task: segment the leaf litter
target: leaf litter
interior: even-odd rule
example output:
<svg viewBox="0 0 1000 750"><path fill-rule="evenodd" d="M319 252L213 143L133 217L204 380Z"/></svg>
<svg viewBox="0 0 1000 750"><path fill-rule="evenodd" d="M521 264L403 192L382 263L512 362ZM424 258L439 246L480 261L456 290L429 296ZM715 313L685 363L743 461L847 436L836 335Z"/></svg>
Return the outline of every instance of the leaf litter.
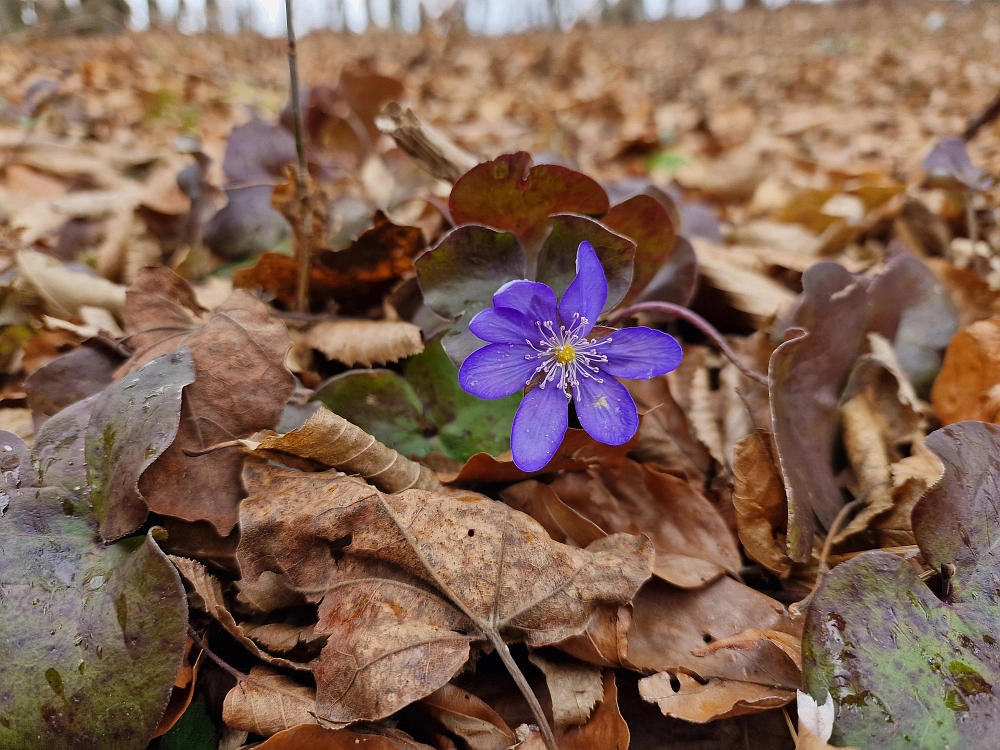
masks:
<svg viewBox="0 0 1000 750"><path fill-rule="evenodd" d="M741 13L688 22L483 41L453 31L410 37L312 35L301 42L309 190L304 204L287 167L296 159L282 48L257 50L248 66L244 39L193 40L162 33L60 41L65 62L53 65L44 40L4 49L3 94L34 119L0 125L0 428L0 597L6 658L0 669L0 747L214 747L545 748L900 748L984 743L996 710L995 520L1000 378L996 123L962 131L997 95L984 45L1000 33L1000 16L978 6L948 8L943 29L928 31L922 2L892 16L893 37L849 30L890 24L880 5ZM575 412L551 462L532 473L517 468L510 450L511 421L521 395L485 402L461 390L455 365L483 343L468 328L505 282L527 278L566 292L582 240L592 244L610 289L601 324L660 327L683 342L682 365L664 377L624 383L642 418L631 441L609 447L581 430ZM295 308L305 251L312 257L307 310Z"/></svg>

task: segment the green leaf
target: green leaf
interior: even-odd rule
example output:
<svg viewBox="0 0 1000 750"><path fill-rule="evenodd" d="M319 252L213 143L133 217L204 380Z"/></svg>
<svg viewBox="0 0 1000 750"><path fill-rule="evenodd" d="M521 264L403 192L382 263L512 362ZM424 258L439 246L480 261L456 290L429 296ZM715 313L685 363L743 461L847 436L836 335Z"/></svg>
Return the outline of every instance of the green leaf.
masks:
<svg viewBox="0 0 1000 750"><path fill-rule="evenodd" d="M216 728L204 707L196 702L192 702L171 729L163 735L160 741L160 750L216 750L218 743Z"/></svg>
<svg viewBox="0 0 1000 750"><path fill-rule="evenodd" d="M360 370L347 372L330 379L312 396L330 409L404 455L420 457L436 452L463 462L479 451L497 455L509 450L509 439L513 418L521 399L520 394L492 401L484 401L463 391L457 379L457 371L437 339L428 343L423 353L407 360L403 376L388 370Z"/></svg>
<svg viewBox="0 0 1000 750"><path fill-rule="evenodd" d="M456 321L445 335L442 343L451 360L458 366L473 351L485 343L468 331L468 323L475 314L492 305L492 297L499 287L512 280L525 278L525 257L523 248L511 232L499 232L483 226L467 225L458 228L446 235L436 247L420 256L415 262L417 277L427 305L433 312L446 320Z"/></svg>
<svg viewBox="0 0 1000 750"><path fill-rule="evenodd" d="M610 310L622 300L631 285L636 246L633 241L611 231L597 221L581 216L563 214L551 218L551 231L539 252L536 280L549 285L560 298L576 275L576 258L580 243L585 240L591 243L601 263L608 281L608 298L604 311Z"/></svg>
<svg viewBox="0 0 1000 750"><path fill-rule="evenodd" d="M152 360L109 386L97 397L86 433L86 461L92 501L103 539L108 540L119 538L138 529L145 520L148 510L137 486L140 475L173 443L179 426L182 389L196 379L191 353L185 347Z"/></svg>
<svg viewBox="0 0 1000 750"><path fill-rule="evenodd" d="M91 402L83 402L49 420L37 436L38 449L33 454L13 433L0 432L0 590L0 639L5 657L0 661L0 746L24 750L51 750L55 748L114 748L118 750L140 750L146 746L166 706L183 654L187 624L187 600L178 574L149 534L106 545L99 539L97 519L80 499L86 492L72 477L82 477L83 429ZM40 479L36 467L46 468Z"/></svg>
<svg viewBox="0 0 1000 750"><path fill-rule="evenodd" d="M915 506L912 517L914 533L925 561L936 570L955 571L940 598L926 586L908 562L886 552L866 552L832 570L816 593L809 608L803 642L804 672L810 694L822 701L828 691L838 705L833 742L876 750L883 748L967 748L995 746L996 718L1000 705L1000 649L997 625L1000 620L1000 566L994 549L1000 533L1000 426L965 421L932 433L925 443L942 460L944 476Z"/></svg>
<svg viewBox="0 0 1000 750"><path fill-rule="evenodd" d="M610 208L607 194L595 180L583 174L562 166L549 164L533 166L531 156L525 152L500 155L495 160L481 163L462 176L454 185L449 200L450 213L456 225L471 223L483 224L502 230L512 231L526 247L536 247L543 236L550 216L559 213L574 213L592 215L602 215Z"/></svg>

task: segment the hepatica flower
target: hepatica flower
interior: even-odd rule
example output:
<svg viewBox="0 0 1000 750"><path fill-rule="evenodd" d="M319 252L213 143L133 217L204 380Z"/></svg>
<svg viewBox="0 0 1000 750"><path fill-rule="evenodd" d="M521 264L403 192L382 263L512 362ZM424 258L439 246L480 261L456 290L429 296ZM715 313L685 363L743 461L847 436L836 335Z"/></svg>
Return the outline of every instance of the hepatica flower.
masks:
<svg viewBox="0 0 1000 750"><path fill-rule="evenodd" d="M524 471L539 471L553 458L568 428L569 401L574 401L579 423L593 439L611 445L622 445L632 438L638 427L638 413L629 392L616 378L648 379L676 369L683 355L680 345L671 335L646 327L634 327L613 331L610 335L590 336L607 299L609 285L593 247L585 240L578 248L575 277L558 303L554 291L543 283L521 280L506 283L493 297L493 307L480 312L470 321L469 330L489 344L469 355L460 368L459 380L464 390L485 400L506 397L529 385L536 386L525 395L517 411L512 428L511 447L515 464Z"/></svg>

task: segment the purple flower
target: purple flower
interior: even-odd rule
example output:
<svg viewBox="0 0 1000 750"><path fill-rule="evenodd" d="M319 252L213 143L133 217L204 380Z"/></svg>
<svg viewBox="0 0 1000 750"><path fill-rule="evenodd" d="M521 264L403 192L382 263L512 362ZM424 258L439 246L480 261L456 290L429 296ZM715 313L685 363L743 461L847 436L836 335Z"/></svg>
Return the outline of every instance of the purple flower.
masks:
<svg viewBox="0 0 1000 750"><path fill-rule="evenodd" d="M480 312L470 321L469 330L489 344L468 356L460 368L459 382L466 391L486 400L506 397L533 383L538 383L522 400L512 426L511 447L515 464L524 471L539 471L553 458L567 430L569 401L574 399L579 422L590 436L608 445L622 445L632 438L638 427L638 413L629 392L616 378L647 379L675 370L682 358L681 346L671 335L646 327L625 328L603 338L588 338L606 302L609 289L604 271L591 244L585 241L579 245L576 264L577 273L558 305L554 291L543 283L521 280L506 283L493 297L493 307Z"/></svg>

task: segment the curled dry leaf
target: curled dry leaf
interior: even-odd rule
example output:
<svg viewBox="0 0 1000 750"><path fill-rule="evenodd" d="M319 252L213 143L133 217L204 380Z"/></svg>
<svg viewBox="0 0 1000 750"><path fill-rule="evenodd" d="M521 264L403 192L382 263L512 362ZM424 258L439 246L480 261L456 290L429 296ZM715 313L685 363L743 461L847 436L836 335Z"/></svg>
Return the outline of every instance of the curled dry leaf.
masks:
<svg viewBox="0 0 1000 750"><path fill-rule="evenodd" d="M404 321L381 321L341 320L316 323L304 334L303 341L306 345L323 353L328 359L340 361L350 367L359 364L370 367L376 364L385 364L418 354L424 350L419 327Z"/></svg>
<svg viewBox="0 0 1000 750"><path fill-rule="evenodd" d="M126 303L126 292L125 288L99 276L70 269L54 258L36 251L24 249L17 252L17 264L23 283L40 297L47 313L59 318L70 319L79 318L81 305L105 309L117 314L121 312Z"/></svg>
<svg viewBox="0 0 1000 750"><path fill-rule="evenodd" d="M587 723L581 726L568 727L556 735L556 743L559 750L627 750L630 742L630 733L628 725L622 716L618 704L618 694L614 671L604 670L602 681L603 694L600 702ZM545 746L540 734L535 727L518 727L518 735L524 739L514 747L518 750L544 750Z"/></svg>
<svg viewBox="0 0 1000 750"><path fill-rule="evenodd" d="M298 684L291 678L263 666L256 666L250 671L249 679L238 683L226 696L223 706L223 722L231 729L246 731L265 737L269 737L279 732L304 724L318 724L315 709L315 689Z"/></svg>
<svg viewBox="0 0 1000 750"><path fill-rule="evenodd" d="M281 435L261 434L246 442L256 455L281 462L289 456L310 460L325 466L361 476L380 490L391 493L411 489L436 490L442 486L432 471L388 448L358 427L321 406L300 428Z"/></svg>
<svg viewBox="0 0 1000 750"><path fill-rule="evenodd" d="M594 708L603 698L604 692L601 671L598 667L567 658L558 658L558 652L548 656L536 651L530 653L529 659L544 675L551 701L554 728L557 733L569 727L586 724L593 712Z"/></svg>
<svg viewBox="0 0 1000 750"><path fill-rule="evenodd" d="M449 683L419 701L417 705L429 716L432 721L463 740L470 750L494 750L511 747L515 741L514 733L497 713L478 697Z"/></svg>
<svg viewBox="0 0 1000 750"><path fill-rule="evenodd" d="M627 603L648 575L653 551L647 540L620 534L601 539L582 550L555 543L533 519L487 498L466 492L460 498L414 490L388 496L356 479L291 471L257 462L248 462L243 479L251 495L241 506L240 566L251 582L266 570L284 573L313 601L321 601L317 631L331 636L314 670L317 680L317 711L321 717L338 722L379 719L443 686L467 661L471 641L487 640L512 664L504 639L521 639L533 646L547 645L583 631L598 606ZM271 499L282 497L282 511L276 515Z"/></svg>
<svg viewBox="0 0 1000 750"><path fill-rule="evenodd" d="M787 689L779 689L759 684L713 679L702 682L684 673L673 674L662 672L639 681L639 691L643 699L657 704L664 715L697 723L703 723L784 706L794 698L794 691Z"/></svg>
<svg viewBox="0 0 1000 750"><path fill-rule="evenodd" d="M174 442L144 474L140 488L151 511L192 521L207 520L226 536L236 523L241 492L240 473L244 454L234 448L215 450L202 455L188 455L220 443L242 438L277 425L294 386L294 378L282 365L291 341L283 324L270 318L267 306L240 290L205 319L190 286L167 268L149 268L141 270L132 284L123 317L135 352L121 369L127 373L159 354L184 346L190 350L195 369L195 381L184 389L181 422ZM240 388L238 384L253 384L253 388Z"/></svg>
<svg viewBox="0 0 1000 750"><path fill-rule="evenodd" d="M208 572L204 565L194 560L173 556L169 556L171 561L201 600L201 608L212 617L251 654L271 666L277 668L310 671L309 665L273 656L260 648L252 639L247 636L242 626L237 623L226 605L221 586L218 580Z"/></svg>

